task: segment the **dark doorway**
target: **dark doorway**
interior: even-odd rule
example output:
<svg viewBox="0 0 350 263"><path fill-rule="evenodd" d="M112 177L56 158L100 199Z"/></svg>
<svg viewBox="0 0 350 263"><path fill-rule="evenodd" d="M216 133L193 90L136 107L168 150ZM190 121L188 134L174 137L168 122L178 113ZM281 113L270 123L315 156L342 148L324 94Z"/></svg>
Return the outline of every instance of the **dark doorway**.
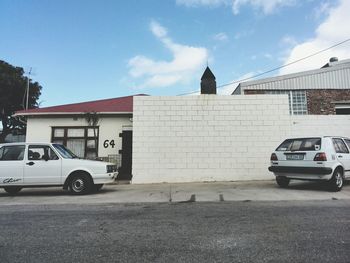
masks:
<svg viewBox="0 0 350 263"><path fill-rule="evenodd" d="M122 139L122 148L123 149L119 150L119 154L121 154L121 165L118 170L119 170L117 180L131 180L132 178L132 131L128 130L129 131L124 131L118 135L123 138Z"/></svg>
<svg viewBox="0 0 350 263"><path fill-rule="evenodd" d="M350 108L340 108L336 109L336 115L349 115L350 113Z"/></svg>

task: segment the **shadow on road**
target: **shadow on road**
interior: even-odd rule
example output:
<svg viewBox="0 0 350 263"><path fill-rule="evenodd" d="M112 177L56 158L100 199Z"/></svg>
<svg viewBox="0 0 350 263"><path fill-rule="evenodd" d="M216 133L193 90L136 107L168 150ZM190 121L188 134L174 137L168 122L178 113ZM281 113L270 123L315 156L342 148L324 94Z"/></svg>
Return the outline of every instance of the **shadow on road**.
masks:
<svg viewBox="0 0 350 263"><path fill-rule="evenodd" d="M327 182L317 182L301 181L294 182L292 181L287 189L295 190L320 191L330 191L329 183ZM350 184L350 181L345 181L343 187L347 188Z"/></svg>
<svg viewBox="0 0 350 263"><path fill-rule="evenodd" d="M10 195L7 193L2 189L0 189L0 197L19 197L44 196L50 197L55 196L80 196L78 195L73 195L68 191L64 190L61 188L25 188L15 195ZM106 189L102 188L101 190L97 192L93 192L87 195L103 195L115 191L114 189ZM85 195L80 195L83 196Z"/></svg>

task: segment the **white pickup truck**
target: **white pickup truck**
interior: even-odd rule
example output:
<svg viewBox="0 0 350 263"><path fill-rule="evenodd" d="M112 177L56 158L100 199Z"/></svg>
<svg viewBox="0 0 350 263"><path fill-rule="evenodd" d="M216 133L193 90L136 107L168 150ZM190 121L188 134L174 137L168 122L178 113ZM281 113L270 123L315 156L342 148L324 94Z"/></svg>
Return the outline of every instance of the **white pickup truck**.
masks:
<svg viewBox="0 0 350 263"><path fill-rule="evenodd" d="M64 146L59 144L41 143L11 143L0 145L0 187L10 194L15 194L25 187L62 186L65 191L69 189L72 194L86 194L93 191L97 191L105 184L114 182L117 175L117 169L116 165L104 162L80 159Z"/></svg>

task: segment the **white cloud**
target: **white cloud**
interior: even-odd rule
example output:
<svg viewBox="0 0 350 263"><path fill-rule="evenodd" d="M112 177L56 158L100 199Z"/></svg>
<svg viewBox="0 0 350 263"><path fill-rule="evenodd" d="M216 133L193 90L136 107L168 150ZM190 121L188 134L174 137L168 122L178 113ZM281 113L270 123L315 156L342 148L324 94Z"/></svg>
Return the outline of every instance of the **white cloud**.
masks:
<svg viewBox="0 0 350 263"><path fill-rule="evenodd" d="M130 76L135 79L141 79L141 84L137 86L140 88L148 88L165 87L180 83L188 83L195 76L199 69L203 69L204 66L208 59L208 52L206 48L202 47L196 47L175 43L168 35L167 29L153 20L150 24L150 30L163 44L165 48L171 52L173 57L171 61L156 60L140 55L133 57L128 61L129 73Z"/></svg>
<svg viewBox="0 0 350 263"><path fill-rule="evenodd" d="M176 0L176 3L180 5L184 5L188 7L209 6L218 6L224 4L228 4L232 1L230 0Z"/></svg>
<svg viewBox="0 0 350 263"><path fill-rule="evenodd" d="M228 40L228 37L226 33L222 32L219 33L213 36L214 40L222 41L223 42Z"/></svg>
<svg viewBox="0 0 350 263"><path fill-rule="evenodd" d="M231 6L232 10L235 15L239 14L240 10L243 6L250 6L255 9L260 10L265 14L269 14L273 13L277 10L282 7L295 5L298 0L176 0L176 4L183 5L189 7L193 7L206 6L215 7L224 5L225 6Z"/></svg>
<svg viewBox="0 0 350 263"><path fill-rule="evenodd" d="M349 10L350 10L350 0L340 0L338 5L327 10L328 15L322 23L318 27L315 32L315 37L297 45L292 48L284 62L286 64L307 56L316 52L327 48L346 39L350 38L350 27L346 26L350 24ZM350 52L350 44L348 41L347 43L329 50L320 54L303 61L281 69L279 73L284 74L319 68L328 62L330 57L337 57L340 59L348 59Z"/></svg>

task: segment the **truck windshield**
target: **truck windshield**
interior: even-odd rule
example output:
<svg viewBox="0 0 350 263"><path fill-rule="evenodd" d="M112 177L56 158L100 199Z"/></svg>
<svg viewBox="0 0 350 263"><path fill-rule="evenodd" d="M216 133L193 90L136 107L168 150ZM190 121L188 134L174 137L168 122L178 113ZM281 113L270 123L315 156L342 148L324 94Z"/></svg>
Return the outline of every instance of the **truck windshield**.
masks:
<svg viewBox="0 0 350 263"><path fill-rule="evenodd" d="M70 159L79 158L67 148L63 145L59 144L53 144L54 148L58 151L63 158L68 159Z"/></svg>

